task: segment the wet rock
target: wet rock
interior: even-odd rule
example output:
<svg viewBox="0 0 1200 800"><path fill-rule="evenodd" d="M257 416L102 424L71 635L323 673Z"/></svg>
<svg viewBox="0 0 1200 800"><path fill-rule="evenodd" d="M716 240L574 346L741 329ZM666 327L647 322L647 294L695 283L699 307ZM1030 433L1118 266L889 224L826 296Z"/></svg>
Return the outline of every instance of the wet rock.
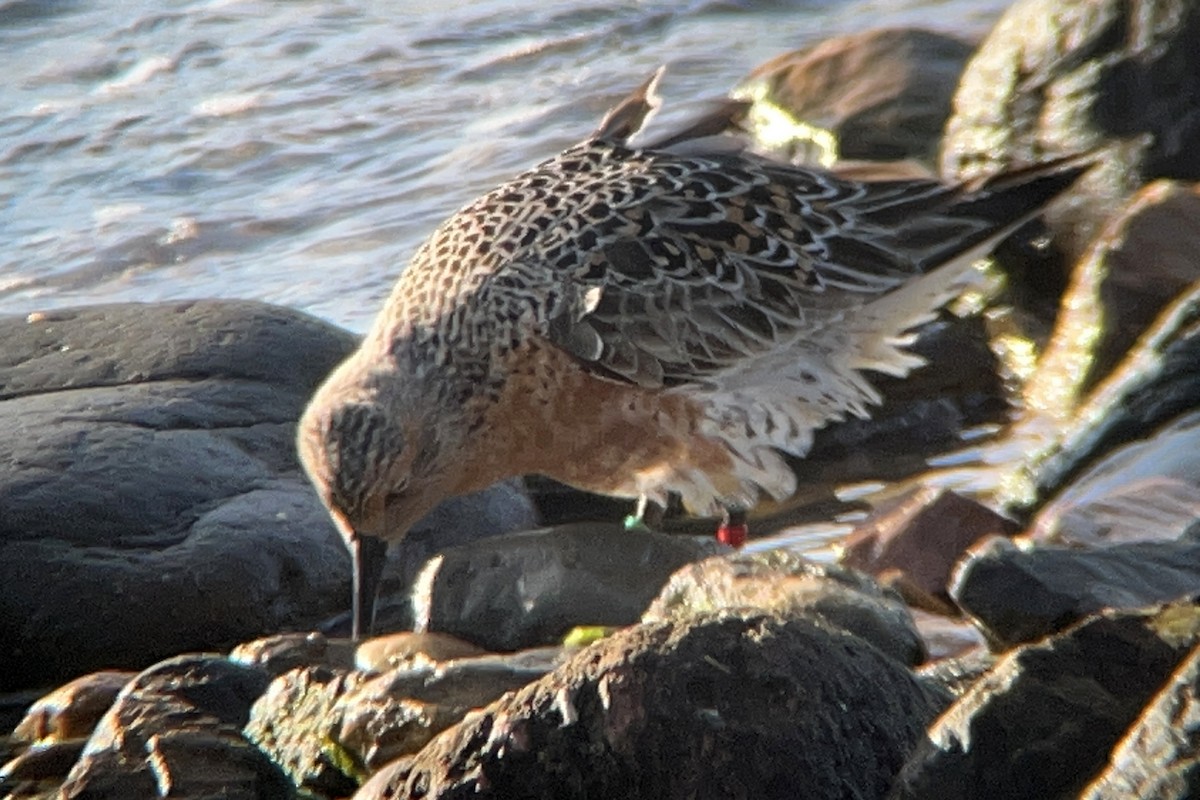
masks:
<svg viewBox="0 0 1200 800"><path fill-rule="evenodd" d="M365 776L360 762L340 744L336 736L340 720L334 711L341 697L368 680L364 673L317 666L293 670L273 680L267 690L254 704L244 731L246 737L279 766L302 793L319 797L342 797L352 792Z"/></svg>
<svg viewBox="0 0 1200 800"><path fill-rule="evenodd" d="M1052 547L1021 548L1006 539L993 539L972 551L958 572L950 592L961 608L975 620L995 647L1005 648L1059 631L1091 614L1106 608L1136 608L1200 594L1200 542L1189 540L1127 544L1094 551Z"/></svg>
<svg viewBox="0 0 1200 800"><path fill-rule="evenodd" d="M1069 416L1081 399L1114 369L1170 303L1200 277L1200 263L1194 255L1200 247L1200 187L1159 180L1138 192L1109 224L1074 270L1053 335L1024 393L1029 409L1058 418Z"/></svg>
<svg viewBox="0 0 1200 800"><path fill-rule="evenodd" d="M1075 202L1059 202L1049 214L1060 238L1075 236L1067 251L1077 253L1129 193L1148 180L1161 177L1200 179L1200 118L1193 112L1200 100L1200 52L1194 46L1200 34L1200 8L1187 0L1069 0L1019 0L1001 18L963 71L943 144L942 175L948 178L968 178L1108 145L1096 169L1074 188Z"/></svg>
<svg viewBox="0 0 1200 800"><path fill-rule="evenodd" d="M294 797L294 789L277 766L240 734L252 704L267 686L267 675L260 670L241 666L217 656L190 655L169 659L142 672L123 690L95 730L62 787L62 798L122 798L159 796L247 798L257 800Z"/></svg>
<svg viewBox="0 0 1200 800"><path fill-rule="evenodd" d="M1111 453L1070 483L1061 494L1039 512L1028 533L1034 540L1078 546L1108 546L1116 543L1179 539L1200 517L1200 410L1179 418L1156 432L1150 438L1129 444Z"/></svg>
<svg viewBox="0 0 1200 800"><path fill-rule="evenodd" d="M970 44L943 34L912 28L876 29L826 40L808 48L778 56L753 71L737 94L755 100L749 121L758 139L769 148L801 161L828 165L839 159L879 160L934 159L957 82L972 49Z"/></svg>
<svg viewBox="0 0 1200 800"><path fill-rule="evenodd" d="M57 800L62 783L81 755L87 742L87 738L74 738L34 744L0 767L0 792L6 800L18 798L35 798L49 800Z"/></svg>
<svg viewBox="0 0 1200 800"><path fill-rule="evenodd" d="M1017 525L977 502L950 491L933 487L919 487L892 503L880 508L860 524L843 544L842 564L868 572L899 591L910 605L922 606L923 596L945 597L951 571L963 552L975 542L992 535L1008 536L1017 532Z"/></svg>
<svg viewBox="0 0 1200 800"><path fill-rule="evenodd" d="M230 661L263 669L268 675L275 677L297 668L317 665L345 669L352 668L355 660L355 645L352 641L331 639L318 632L278 634L244 643L231 650L229 655Z"/></svg>
<svg viewBox="0 0 1200 800"><path fill-rule="evenodd" d="M806 618L833 626L864 639L903 664L917 664L924 659L924 648L908 611L897 595L883 590L867 576L837 565L817 563L785 549L714 557L684 567L675 573L642 617L644 623L684 618L723 609L751 609L771 611L789 617Z"/></svg>
<svg viewBox="0 0 1200 800"><path fill-rule="evenodd" d="M1109 752L1146 703L1200 639L1200 608L1191 605L1154 612L1103 613L1043 643L1020 648L1007 655L941 716L905 766L890 797L927 799L985 797L1004 800L1076 797L1107 761Z"/></svg>
<svg viewBox="0 0 1200 800"><path fill-rule="evenodd" d="M985 647L979 646L955 656L940 659L923 665L917 670L917 674L924 679L940 687L956 698L960 697L995 666L998 658Z"/></svg>
<svg viewBox="0 0 1200 800"><path fill-rule="evenodd" d="M119 693L135 675L131 672L119 671L102 671L83 676L64 685L44 696L31 705L21 722L13 729L13 736L25 742L60 741L89 736L102 716L107 712Z"/></svg>
<svg viewBox="0 0 1200 800"><path fill-rule="evenodd" d="M910 608L916 630L923 644L928 662L960 657L981 650L986 650L986 641L977 627L959 613L953 615L942 613L935 613L917 608Z"/></svg>
<svg viewBox="0 0 1200 800"><path fill-rule="evenodd" d="M472 796L546 798L601 797L643 798L748 796L766 798L880 797L903 759L944 701L895 661L859 639L806 620L784 620L768 614L722 615L634 626L582 651L552 673L474 714L365 787L356 797L371 798L418 795L429 798Z"/></svg>
<svg viewBox="0 0 1200 800"><path fill-rule="evenodd" d="M430 663L484 655L486 651L470 643L449 635L436 633L400 632L373 638L359 645L355 653L355 666L366 672L381 672L416 663Z"/></svg>
<svg viewBox="0 0 1200 800"><path fill-rule="evenodd" d="M558 652L471 657L441 662L426 660L375 675L318 668L298 669L275 680L253 709L246 734L280 763L301 789L320 796L341 797L352 791L371 772L402 755L414 753L441 731L460 721L470 709L490 703L506 691L518 688L544 675L559 661Z"/></svg>
<svg viewBox="0 0 1200 800"><path fill-rule="evenodd" d="M1200 646L1194 648L1113 751L1107 767L1080 796L1081 800L1121 800L1125 798L1156 798L1160 800L1184 800L1200 796L1200 748L1194 734L1200 727Z"/></svg>
<svg viewBox="0 0 1200 800"><path fill-rule="evenodd" d="M0 651L0 689L53 683L100 667L141 667L164 656L186 650L224 648L266 632L309 627L349 605L349 560L332 524L299 469L294 449L294 423L318 382L356 344L352 335L297 312L243 300L99 306L0 319L4 356L0 369L0 590L0 639L11 644ZM502 523L485 503L466 516L475 532Z"/></svg>
<svg viewBox="0 0 1200 800"><path fill-rule="evenodd" d="M567 631L579 625L626 625L635 622L668 577L678 567L723 549L711 539L626 530L617 524L582 523L494 538L444 551L429 562L415 587L413 601L419 629L452 634L490 650L510 650L558 642Z"/></svg>

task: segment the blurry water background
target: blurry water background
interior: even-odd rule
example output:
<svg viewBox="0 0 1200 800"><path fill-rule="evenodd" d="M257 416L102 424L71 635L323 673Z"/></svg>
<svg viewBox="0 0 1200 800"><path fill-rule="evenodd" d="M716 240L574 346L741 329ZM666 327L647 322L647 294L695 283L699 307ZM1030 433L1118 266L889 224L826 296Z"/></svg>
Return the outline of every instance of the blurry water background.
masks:
<svg viewBox="0 0 1200 800"><path fill-rule="evenodd" d="M704 100L724 94L765 59L831 36L891 25L918 25L970 38L980 38L1007 4L1001 0L830 0L743 2L557 2L510 0L420 2L200 0L0 0L0 315L89 303L207 297L255 298L296 307L358 331L365 329L414 249L456 207L589 133L609 106L665 62L666 116L693 113Z"/></svg>

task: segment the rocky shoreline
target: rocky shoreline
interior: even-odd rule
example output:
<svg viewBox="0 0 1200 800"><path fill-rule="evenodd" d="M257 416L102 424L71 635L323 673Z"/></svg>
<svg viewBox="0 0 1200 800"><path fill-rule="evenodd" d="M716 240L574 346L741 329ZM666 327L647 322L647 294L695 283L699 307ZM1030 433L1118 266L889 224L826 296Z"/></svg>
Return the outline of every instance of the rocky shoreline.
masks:
<svg viewBox="0 0 1200 800"><path fill-rule="evenodd" d="M538 481L501 485L436 509L390 557L381 620L393 633L353 646L344 638L349 569L343 546L295 462L293 424L318 381L355 346L352 335L295 311L242 300L88 307L0 320L0 642L0 709L7 736L0 795L17 798L565 797L1182 798L1199 796L1200 580L1200 133L1200 4L1021 1L978 46L922 30L869 31L772 60L734 92L755 99L754 134L777 155L884 175L938 168L951 181L1086 150L1101 164L1073 194L999 251L983 313L945 316L924 330L917 348L931 363L904 382L878 382L887 399L873 418L821 430L809 458L794 465L805 489L789 503L757 512L752 545L738 553L694 533L705 525L668 517L663 534L623 530L620 506ZM797 526L813 522L849 527L836 565L796 554Z"/></svg>

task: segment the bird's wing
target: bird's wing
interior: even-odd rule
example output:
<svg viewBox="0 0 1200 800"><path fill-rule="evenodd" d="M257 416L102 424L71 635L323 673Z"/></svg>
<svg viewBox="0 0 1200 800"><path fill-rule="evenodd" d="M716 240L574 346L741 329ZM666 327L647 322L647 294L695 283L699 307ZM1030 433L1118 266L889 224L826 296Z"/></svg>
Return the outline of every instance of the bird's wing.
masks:
<svg viewBox="0 0 1200 800"><path fill-rule="evenodd" d="M598 373L652 388L692 383L719 385L723 375L806 335L816 335L849 313L985 238L998 225L994 220L953 213L962 191L925 180L860 183L842 180L825 173L772 164L741 154L708 157L669 158L653 166L662 174L652 190L611 209L625 224L602 226L622 233L595 243L578 304L566 308L550 323L549 338Z"/></svg>

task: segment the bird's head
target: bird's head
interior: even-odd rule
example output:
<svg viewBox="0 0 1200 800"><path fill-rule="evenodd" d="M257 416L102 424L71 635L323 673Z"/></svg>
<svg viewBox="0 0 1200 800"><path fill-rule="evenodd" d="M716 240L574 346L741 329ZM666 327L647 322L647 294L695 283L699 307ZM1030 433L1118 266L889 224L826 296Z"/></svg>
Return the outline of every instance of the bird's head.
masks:
<svg viewBox="0 0 1200 800"><path fill-rule="evenodd" d="M336 372L316 394L299 420L297 445L302 464L351 553L354 571L354 619L355 637L370 627L375 595L386 554L386 542L401 540L413 525L445 497L438 465L439 445L434 429L406 406L382 392L338 380L345 371Z"/></svg>

